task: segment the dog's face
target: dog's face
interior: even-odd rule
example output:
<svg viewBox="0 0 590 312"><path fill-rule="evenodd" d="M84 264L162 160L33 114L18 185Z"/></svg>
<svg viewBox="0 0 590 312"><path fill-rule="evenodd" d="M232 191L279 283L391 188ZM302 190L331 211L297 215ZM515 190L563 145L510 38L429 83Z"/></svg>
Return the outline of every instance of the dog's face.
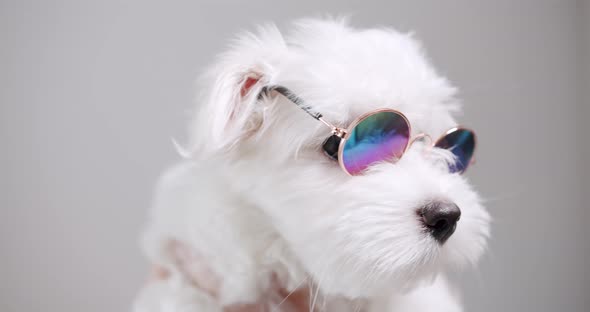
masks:
<svg viewBox="0 0 590 312"><path fill-rule="evenodd" d="M261 28L257 35L244 35L211 71L213 78L195 123L194 134L195 149L206 155L227 159L227 172L244 198L262 209L303 268L324 293L340 294L352 297L366 297L402 287L410 287L450 266L474 263L484 251L489 230L489 216L465 176L448 171L448 152L417 143L412 145L399 161L374 164L362 175L348 176L337 163L323 154L322 143L330 134L330 129L307 114L286 98L275 94L259 95L265 85L282 85L288 87L334 125L345 128L358 116L378 108L393 108L406 115L412 127L412 134L425 133L436 139L457 124L450 114L458 110L454 88L434 71L411 36L387 29L355 30L339 22L307 20L299 23L292 35L284 38L274 27ZM425 213L443 221L427 224ZM443 227L445 235L441 236L436 227Z"/></svg>

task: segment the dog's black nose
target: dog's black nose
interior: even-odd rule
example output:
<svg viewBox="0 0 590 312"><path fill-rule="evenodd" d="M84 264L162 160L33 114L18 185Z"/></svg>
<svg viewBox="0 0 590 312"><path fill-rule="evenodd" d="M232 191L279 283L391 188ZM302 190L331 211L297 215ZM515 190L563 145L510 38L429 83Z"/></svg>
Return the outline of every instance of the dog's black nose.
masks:
<svg viewBox="0 0 590 312"><path fill-rule="evenodd" d="M452 235L456 228L457 222L460 218L461 212L459 208L456 204L442 201L434 201L423 206L419 211L421 217L424 224L433 237L441 244L442 244Z"/></svg>

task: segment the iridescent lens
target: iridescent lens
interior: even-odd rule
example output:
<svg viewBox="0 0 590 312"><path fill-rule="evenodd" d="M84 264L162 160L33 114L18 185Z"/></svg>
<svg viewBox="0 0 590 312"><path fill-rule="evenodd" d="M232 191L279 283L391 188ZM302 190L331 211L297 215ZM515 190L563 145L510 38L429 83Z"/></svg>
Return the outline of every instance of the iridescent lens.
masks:
<svg viewBox="0 0 590 312"><path fill-rule="evenodd" d="M435 145L436 147L450 150L454 155L456 159L455 163L450 165L449 170L454 173L457 172L463 173L467 168L471 162L475 147L476 142L475 135L472 131L465 129L457 129L443 136Z"/></svg>
<svg viewBox="0 0 590 312"><path fill-rule="evenodd" d="M342 157L341 161L345 170L352 175L358 174L374 163L386 160L394 160L400 158L404 152L409 140L409 125L405 117L398 113L391 111L383 111L372 114L365 118L352 129L348 134L343 144Z"/></svg>

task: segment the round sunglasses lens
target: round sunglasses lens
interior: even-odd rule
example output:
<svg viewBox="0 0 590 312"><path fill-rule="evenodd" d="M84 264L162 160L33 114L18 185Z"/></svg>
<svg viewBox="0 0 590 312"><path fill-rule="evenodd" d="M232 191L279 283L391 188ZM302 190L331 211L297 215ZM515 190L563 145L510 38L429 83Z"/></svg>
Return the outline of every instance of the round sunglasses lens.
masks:
<svg viewBox="0 0 590 312"><path fill-rule="evenodd" d="M384 111L375 113L361 120L348 134L344 143L341 162L345 170L353 176L360 173L372 164L382 161L400 158L408 145L410 128L407 120L401 114L391 111Z"/></svg>
<svg viewBox="0 0 590 312"><path fill-rule="evenodd" d="M457 161L449 166L449 170L454 173L458 172L463 173L467 168L471 162L475 147L476 142L475 139L475 135L472 131L465 129L458 129L447 134L438 141L435 145L436 147L446 149L452 152Z"/></svg>

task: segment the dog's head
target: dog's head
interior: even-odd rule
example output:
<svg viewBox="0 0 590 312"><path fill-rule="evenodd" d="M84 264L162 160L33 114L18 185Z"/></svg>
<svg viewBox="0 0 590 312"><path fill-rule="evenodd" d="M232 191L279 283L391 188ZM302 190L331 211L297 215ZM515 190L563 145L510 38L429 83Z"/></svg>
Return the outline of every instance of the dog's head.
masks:
<svg viewBox="0 0 590 312"><path fill-rule="evenodd" d="M433 69L413 37L390 29L356 30L339 21L303 20L296 24L295 29L289 36L284 36L273 26L261 27L256 34L243 34L206 76L207 87L192 130L195 152L201 157L218 157L226 160L227 167L219 170L228 174L246 201L260 207L305 270L325 293L341 294L351 297L370 296L392 288L409 287L447 267L475 262L484 251L489 230L489 217L478 196L463 175L449 171L447 163L455 160L447 152L420 142L411 144L399 161L375 163L361 174L352 176L343 171L338 162L325 155L323 144L332 133L330 127L313 118L290 100L275 92L264 92L266 87L280 85L289 88L315 112L321 112L325 121L344 129L360 115L379 108L394 109L405 114L412 127L412 134L425 133L436 139L457 124L452 114L459 109L454 88Z"/></svg>

